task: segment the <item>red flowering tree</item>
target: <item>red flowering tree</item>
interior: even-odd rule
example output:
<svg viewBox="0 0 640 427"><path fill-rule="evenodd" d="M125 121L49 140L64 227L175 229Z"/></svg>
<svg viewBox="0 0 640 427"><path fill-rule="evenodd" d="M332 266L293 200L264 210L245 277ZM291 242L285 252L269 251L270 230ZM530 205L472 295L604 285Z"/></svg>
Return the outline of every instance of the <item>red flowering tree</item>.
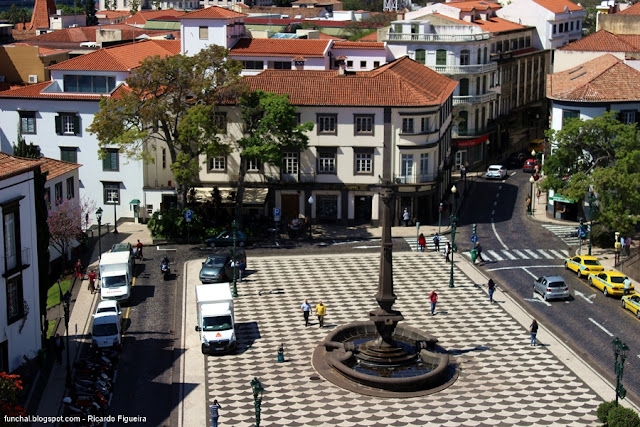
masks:
<svg viewBox="0 0 640 427"><path fill-rule="evenodd" d="M68 199L54 206L49 212L47 222L49 228L51 244L63 255L68 253L69 246L73 240L81 240L82 236L82 227L89 212L93 210L94 203L85 199L80 200L76 199Z"/></svg>
<svg viewBox="0 0 640 427"><path fill-rule="evenodd" d="M11 423L6 421L5 416L10 416L8 417L24 415L26 410L16 403L18 399L18 394L21 389L22 391L22 382L19 375L11 375L4 372L0 372L0 426L11 425L17 425L17 423Z"/></svg>

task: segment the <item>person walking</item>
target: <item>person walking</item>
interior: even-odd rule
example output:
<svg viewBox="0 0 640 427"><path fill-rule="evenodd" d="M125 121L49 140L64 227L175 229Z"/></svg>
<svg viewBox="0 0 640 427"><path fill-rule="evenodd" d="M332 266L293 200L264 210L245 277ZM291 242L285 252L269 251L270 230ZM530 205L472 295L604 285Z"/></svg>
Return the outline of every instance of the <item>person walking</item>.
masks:
<svg viewBox="0 0 640 427"><path fill-rule="evenodd" d="M410 215L407 208L405 208L403 212L403 216L404 226L406 227L409 225Z"/></svg>
<svg viewBox="0 0 640 427"><path fill-rule="evenodd" d="M435 233L434 238L433 236L433 241L436 253L437 252L439 252L439 248L441 237L437 234L439 233Z"/></svg>
<svg viewBox="0 0 640 427"><path fill-rule="evenodd" d="M309 318L311 307L310 303L309 305L307 298L301 305L301 311L303 312L303 316L305 321L305 327L307 327L309 323Z"/></svg>
<svg viewBox="0 0 640 427"><path fill-rule="evenodd" d="M631 293L630 287L631 289L631 283L632 283L629 277L625 277L624 282L623 280L624 288L623 294L626 295Z"/></svg>
<svg viewBox="0 0 640 427"><path fill-rule="evenodd" d="M320 300L318 304L316 306L316 314L318 317L319 323L319 327L323 329L324 323L324 317L326 314L326 306L322 304L324 303Z"/></svg>
<svg viewBox="0 0 640 427"><path fill-rule="evenodd" d="M624 251L626 256L629 257L630 255L630 249L632 241L631 237L629 236L625 238L624 243Z"/></svg>
<svg viewBox="0 0 640 427"><path fill-rule="evenodd" d="M475 248L477 252L477 257L476 259L480 261L485 262L485 261L482 257L482 247L480 244L480 242L476 242L475 244Z"/></svg>
<svg viewBox="0 0 640 427"><path fill-rule="evenodd" d="M139 259L143 259L143 245L138 238L136 246L136 255Z"/></svg>
<svg viewBox="0 0 640 427"><path fill-rule="evenodd" d="M418 244L421 250L421 252L424 252L426 247L426 239L424 235L424 234L421 233L418 238Z"/></svg>
<svg viewBox="0 0 640 427"><path fill-rule="evenodd" d="M616 240L614 244L615 255L614 256L614 266L616 266L619 264L620 260L620 256L622 245L619 239L616 238Z"/></svg>
<svg viewBox="0 0 640 427"><path fill-rule="evenodd" d="M55 348L57 360L60 365L62 362L62 357L63 351L65 347L63 337L62 337L58 334L56 334L55 339Z"/></svg>
<svg viewBox="0 0 640 427"><path fill-rule="evenodd" d="M237 265L239 273L239 281L242 282L243 277L246 270L246 264L240 259L237 260Z"/></svg>
<svg viewBox="0 0 640 427"><path fill-rule="evenodd" d="M218 425L219 411L221 408L221 404L220 406L216 398L214 401L212 405L210 405L210 415L211 423L212 427L217 427Z"/></svg>
<svg viewBox="0 0 640 427"><path fill-rule="evenodd" d="M537 336L538 326L537 322L534 318L531 323L530 328L531 340L530 345L535 346L537 345L537 341L536 336Z"/></svg>
<svg viewBox="0 0 640 427"><path fill-rule="evenodd" d="M435 312L436 305L438 301L438 296L434 289L432 290L429 295L430 304L431 310L431 314L432 316L436 313Z"/></svg>
<svg viewBox="0 0 640 427"><path fill-rule="evenodd" d="M540 202L540 198L541 192L540 188L537 188L536 195L536 204L539 204Z"/></svg>
<svg viewBox="0 0 640 427"><path fill-rule="evenodd" d="M446 262L451 262L450 258L451 250L451 246L450 242L447 242L446 245L444 252L445 252Z"/></svg>
<svg viewBox="0 0 640 427"><path fill-rule="evenodd" d="M87 276L89 281L88 288L91 291L92 295L95 291L95 281L97 277L97 276L94 269L91 269Z"/></svg>
<svg viewBox="0 0 640 427"><path fill-rule="evenodd" d="M80 279L82 279L83 275L83 269L84 269L80 259L78 259L74 267L75 276Z"/></svg>
<svg viewBox="0 0 640 427"><path fill-rule="evenodd" d="M489 295L490 303L493 303L493 295L495 291L496 287L496 285L494 281L490 278L488 283L487 286Z"/></svg>

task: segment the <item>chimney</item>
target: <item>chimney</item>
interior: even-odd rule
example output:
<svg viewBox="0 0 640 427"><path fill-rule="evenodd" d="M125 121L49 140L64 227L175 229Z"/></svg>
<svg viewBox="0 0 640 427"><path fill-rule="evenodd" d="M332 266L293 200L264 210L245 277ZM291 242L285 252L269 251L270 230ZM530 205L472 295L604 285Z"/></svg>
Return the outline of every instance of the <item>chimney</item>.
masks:
<svg viewBox="0 0 640 427"><path fill-rule="evenodd" d="M340 56L336 58L336 59L338 66L338 74L341 76L345 75L346 67L346 57L344 56Z"/></svg>

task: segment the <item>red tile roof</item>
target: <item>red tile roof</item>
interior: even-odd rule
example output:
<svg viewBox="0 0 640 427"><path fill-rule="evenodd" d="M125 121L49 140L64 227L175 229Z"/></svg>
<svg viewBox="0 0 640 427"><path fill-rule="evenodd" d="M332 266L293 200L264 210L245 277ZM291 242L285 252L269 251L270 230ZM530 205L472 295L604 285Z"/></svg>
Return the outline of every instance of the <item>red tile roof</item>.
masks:
<svg viewBox="0 0 640 427"><path fill-rule="evenodd" d="M327 14L327 12L324 8L320 8L280 7L260 6L256 6L247 11L257 18L256 14L287 15L291 18L301 19L310 18L316 18Z"/></svg>
<svg viewBox="0 0 640 427"><path fill-rule="evenodd" d="M10 176L19 174L39 167L42 173L48 172L47 181L57 177L81 167L81 164L67 162L46 157L42 157L38 159L24 158L10 155L0 152L0 179L4 179Z"/></svg>
<svg viewBox="0 0 640 427"><path fill-rule="evenodd" d="M458 83L406 57L402 58L371 71L342 74L335 70L324 71L266 70L256 76L249 76L244 79L252 90L260 90L288 95L290 102L295 105L334 106L370 106L421 107L441 104L450 97Z"/></svg>
<svg viewBox="0 0 640 427"><path fill-rule="evenodd" d="M607 102L640 101L640 71L629 66L610 54L606 54L571 69L561 72L552 74L547 76L547 98L559 100L568 100L582 102Z"/></svg>
<svg viewBox="0 0 640 427"><path fill-rule="evenodd" d="M165 10L142 10L137 12L132 16L121 22L124 24L142 26L149 20L157 19L155 17L168 16L175 16L177 17L185 15L185 12L179 11L172 9L167 9Z"/></svg>
<svg viewBox="0 0 640 427"><path fill-rule="evenodd" d="M102 25L98 26L82 27L67 28L51 32L32 38L25 42L29 44L38 44L38 42L71 42L75 43L90 42L96 42L96 30L100 29L105 30L121 30L124 39L129 39L136 38L145 34L150 36L155 35L166 34L168 30L152 30L140 28L122 23L118 24Z"/></svg>
<svg viewBox="0 0 640 427"><path fill-rule="evenodd" d="M257 56L261 57L268 56L290 56L323 57L328 46L331 42L328 40L287 39L259 39L243 38L236 43L230 51L230 56Z"/></svg>
<svg viewBox="0 0 640 427"><path fill-rule="evenodd" d="M570 11L582 11L583 9L582 7L568 0L532 0L541 6L546 9L554 13L565 13L565 6Z"/></svg>
<svg viewBox="0 0 640 427"><path fill-rule="evenodd" d="M5 47L18 46L25 46L36 47L38 50L38 55L41 57L57 54L70 52L70 50L62 49L53 49L45 47L39 46L35 46L31 44L22 42L14 43L5 46Z"/></svg>
<svg viewBox="0 0 640 427"><path fill-rule="evenodd" d="M54 82L49 81L25 86L16 86L12 87L8 90L0 92L0 98L19 99L37 99L60 100L93 101L98 101L103 97L110 97L116 99L120 98L123 94L130 91L129 86L122 85L118 86L111 94L78 93L52 92L43 92Z"/></svg>
<svg viewBox="0 0 640 427"><path fill-rule="evenodd" d="M378 40L377 30L365 36L358 39L358 41L367 42L377 42Z"/></svg>
<svg viewBox="0 0 640 427"><path fill-rule="evenodd" d="M499 3L487 1L465 1L459 2L455 1L447 2L445 5L460 9L462 11L468 12L474 10L480 11L489 9L496 10L500 9L502 7Z"/></svg>
<svg viewBox="0 0 640 427"><path fill-rule="evenodd" d="M356 42L348 41L336 41L332 44L334 49L348 49L371 50L376 50L385 49L385 44L381 42L377 42L355 41Z"/></svg>
<svg viewBox="0 0 640 427"><path fill-rule="evenodd" d="M54 0L36 0L34 6L30 23L26 25L25 29L29 30L44 29L48 29L50 26L49 16L56 14L56 6Z"/></svg>
<svg viewBox="0 0 640 427"><path fill-rule="evenodd" d="M123 44L105 48L52 65L47 68L50 70L73 70L84 71L88 70L103 71L129 71L139 66L144 59L151 57L158 56L162 58L175 55L180 53L180 41L176 40L145 40L145 41Z"/></svg>
<svg viewBox="0 0 640 427"><path fill-rule="evenodd" d="M615 14L618 15L640 15L640 3L636 3L626 9Z"/></svg>
<svg viewBox="0 0 640 427"><path fill-rule="evenodd" d="M207 8L194 11L181 16L181 19L224 19L237 18L247 16L245 14L224 8L216 6L212 6Z"/></svg>
<svg viewBox="0 0 640 427"><path fill-rule="evenodd" d="M498 17L492 17L488 20L475 20L472 24L476 25L485 31L493 33L498 33L502 32L522 29L526 28L526 26Z"/></svg>
<svg viewBox="0 0 640 427"><path fill-rule="evenodd" d="M640 52L640 35L619 35L613 34L605 30L601 30L590 34L581 39L559 48L559 50L575 51L614 52Z"/></svg>
<svg viewBox="0 0 640 427"><path fill-rule="evenodd" d="M12 156L2 152L0 152L0 180L6 179L39 168L39 163L32 159L28 159Z"/></svg>
<svg viewBox="0 0 640 427"><path fill-rule="evenodd" d="M100 11L96 11L96 17L100 18L104 18L111 19L122 17L127 17L131 15L131 11L115 10L104 10Z"/></svg>
<svg viewBox="0 0 640 427"><path fill-rule="evenodd" d="M323 32L319 32L319 39L322 40L345 40L345 39L340 37L331 35ZM377 38L374 38L373 41L377 41ZM362 40L364 40L364 38L359 39Z"/></svg>

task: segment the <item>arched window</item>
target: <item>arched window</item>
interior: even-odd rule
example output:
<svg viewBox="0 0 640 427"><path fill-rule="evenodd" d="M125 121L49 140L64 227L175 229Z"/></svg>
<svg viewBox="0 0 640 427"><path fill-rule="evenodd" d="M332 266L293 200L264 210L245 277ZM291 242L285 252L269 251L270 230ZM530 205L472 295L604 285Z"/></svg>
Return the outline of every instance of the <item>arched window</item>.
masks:
<svg viewBox="0 0 640 427"><path fill-rule="evenodd" d="M479 75L476 79L476 95L480 95L481 86L480 85L480 78Z"/></svg>
<svg viewBox="0 0 640 427"><path fill-rule="evenodd" d="M424 65L426 62L426 54L424 49L417 49L415 52L415 61Z"/></svg>
<svg viewBox="0 0 640 427"><path fill-rule="evenodd" d="M478 65L482 63L481 60L482 49L479 47L477 51L477 60L476 64L478 64Z"/></svg>
<svg viewBox="0 0 640 427"><path fill-rule="evenodd" d="M436 52L436 65L446 65L447 51L443 49L438 49Z"/></svg>
<svg viewBox="0 0 640 427"><path fill-rule="evenodd" d="M484 47L484 59L483 63L486 64L488 61L488 51L487 47Z"/></svg>
<svg viewBox="0 0 640 427"><path fill-rule="evenodd" d="M461 66L470 65L470 50L466 49L465 49L461 51L460 56L460 64Z"/></svg>
<svg viewBox="0 0 640 427"><path fill-rule="evenodd" d="M487 93L487 76L485 75L483 75L482 82L482 92L483 94Z"/></svg>
<svg viewBox="0 0 640 427"><path fill-rule="evenodd" d="M468 96L469 94L469 79L465 78L464 78L460 80L459 91L460 96Z"/></svg>

